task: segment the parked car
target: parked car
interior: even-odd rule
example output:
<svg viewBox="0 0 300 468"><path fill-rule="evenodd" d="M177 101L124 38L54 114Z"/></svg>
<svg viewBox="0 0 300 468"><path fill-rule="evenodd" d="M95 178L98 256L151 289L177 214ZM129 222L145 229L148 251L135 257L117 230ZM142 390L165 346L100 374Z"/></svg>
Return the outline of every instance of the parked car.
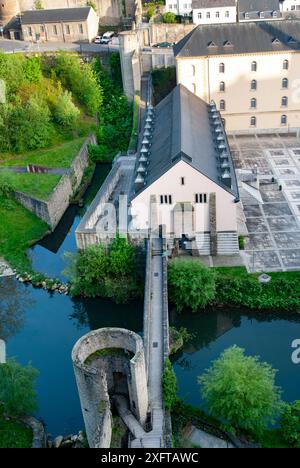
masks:
<svg viewBox="0 0 300 468"><path fill-rule="evenodd" d="M111 31L107 31L109 32L104 33L100 41L100 44L109 44L112 40L112 39L115 34L115 33Z"/></svg>
<svg viewBox="0 0 300 468"><path fill-rule="evenodd" d="M153 45L153 47L158 48L168 48L172 47L177 43L173 42L163 42L161 43L160 43Z"/></svg>
<svg viewBox="0 0 300 468"><path fill-rule="evenodd" d="M101 42L102 36L96 36L95 40L94 38L94 43L96 44L100 44Z"/></svg>

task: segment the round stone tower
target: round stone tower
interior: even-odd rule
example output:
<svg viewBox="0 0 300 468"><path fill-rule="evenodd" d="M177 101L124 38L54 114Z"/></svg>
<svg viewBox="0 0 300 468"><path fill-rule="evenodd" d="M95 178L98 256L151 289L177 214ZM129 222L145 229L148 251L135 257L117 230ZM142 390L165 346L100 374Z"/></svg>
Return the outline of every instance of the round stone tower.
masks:
<svg viewBox="0 0 300 468"><path fill-rule="evenodd" d="M0 3L0 25L4 26L15 16L20 12L19 9L19 5L18 0L1 0Z"/></svg>

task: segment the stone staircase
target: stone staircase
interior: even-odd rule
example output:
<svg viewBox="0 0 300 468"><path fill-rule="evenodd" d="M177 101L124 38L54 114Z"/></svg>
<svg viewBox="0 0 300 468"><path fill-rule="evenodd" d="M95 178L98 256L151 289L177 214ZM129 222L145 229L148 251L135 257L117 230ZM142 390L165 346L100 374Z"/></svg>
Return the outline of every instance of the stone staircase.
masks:
<svg viewBox="0 0 300 468"><path fill-rule="evenodd" d="M193 243L192 249L198 251L199 255L210 255L211 253L211 245L210 234L208 233L197 233L195 241L194 240Z"/></svg>
<svg viewBox="0 0 300 468"><path fill-rule="evenodd" d="M220 232L218 233L217 234L217 243L218 255L230 255L239 254L239 247L238 236L236 232Z"/></svg>

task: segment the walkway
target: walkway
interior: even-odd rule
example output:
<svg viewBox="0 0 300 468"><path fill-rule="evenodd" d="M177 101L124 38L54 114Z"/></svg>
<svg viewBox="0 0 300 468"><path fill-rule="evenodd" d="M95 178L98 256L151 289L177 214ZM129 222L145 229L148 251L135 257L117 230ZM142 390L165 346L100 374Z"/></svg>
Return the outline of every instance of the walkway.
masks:
<svg viewBox="0 0 300 468"><path fill-rule="evenodd" d="M217 437L207 433L193 426L191 426L189 434L187 436L187 440L194 446L209 449L215 449L234 448L234 446L230 443Z"/></svg>

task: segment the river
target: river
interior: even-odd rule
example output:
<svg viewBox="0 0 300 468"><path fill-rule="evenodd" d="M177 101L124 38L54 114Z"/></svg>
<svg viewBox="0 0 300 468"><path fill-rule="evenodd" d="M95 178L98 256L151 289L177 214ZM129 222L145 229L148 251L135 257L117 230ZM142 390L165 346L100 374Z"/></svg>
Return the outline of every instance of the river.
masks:
<svg viewBox="0 0 300 468"><path fill-rule="evenodd" d="M6 339L8 356L14 356L23 366L29 362L40 371L37 383L39 409L37 415L46 423L47 431L53 435L75 433L82 428L83 424L70 354L73 346L78 339L89 330L108 326L128 328L141 334L143 323L143 302L135 302L125 306L119 306L108 300L102 299L91 300L75 299L57 294L53 294L19 283L13 278L0 279L0 336ZM277 382L284 389L283 397L288 401L299 398L300 378L300 367L291 362L291 342L300 336L300 315L263 313L251 314L244 312L235 312L216 310L203 313L178 315L171 312L171 323L179 327L183 326L193 333L193 338L185 348L173 358L179 383L179 392L187 401L196 405L202 404L196 379L224 349L234 344L244 347L249 354L257 354L278 369ZM76 248L74 232L82 217L109 170L109 165L98 166L91 186L86 194L83 207L71 206L67 211L56 231L35 246L30 253L33 265L36 270L65 279L63 271L66 266L62 255L66 252L74 252Z"/></svg>

